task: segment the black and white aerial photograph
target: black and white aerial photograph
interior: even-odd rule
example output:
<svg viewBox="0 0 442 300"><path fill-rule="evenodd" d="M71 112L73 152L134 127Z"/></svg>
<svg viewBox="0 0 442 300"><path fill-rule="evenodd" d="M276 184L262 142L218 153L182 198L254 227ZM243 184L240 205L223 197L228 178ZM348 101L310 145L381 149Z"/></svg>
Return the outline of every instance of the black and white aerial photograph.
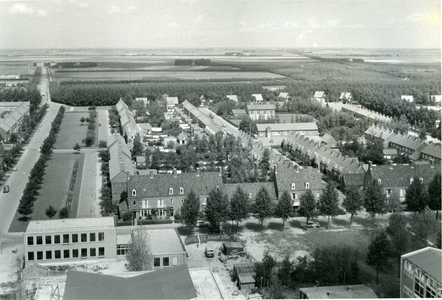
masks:
<svg viewBox="0 0 442 300"><path fill-rule="evenodd" d="M441 0L14 0L0 0L0 300L35 300L232 299L236 300L285 299L442 298L441 185Z"/></svg>

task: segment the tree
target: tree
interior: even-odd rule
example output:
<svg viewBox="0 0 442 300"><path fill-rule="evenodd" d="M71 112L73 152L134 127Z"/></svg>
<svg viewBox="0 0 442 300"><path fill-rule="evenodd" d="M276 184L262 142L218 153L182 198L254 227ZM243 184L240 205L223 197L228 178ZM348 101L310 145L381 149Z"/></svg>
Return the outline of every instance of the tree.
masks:
<svg viewBox="0 0 442 300"><path fill-rule="evenodd" d="M338 194L335 188L332 183L327 183L326 187L324 188L319 200L318 206L319 210L320 213L325 215L328 216L328 225L327 229L331 228L330 227L331 218L332 216L336 216L338 213L339 209L338 202L339 204Z"/></svg>
<svg viewBox="0 0 442 300"><path fill-rule="evenodd" d="M419 212L423 211L426 206L428 202L428 198L427 191L425 187L419 178L415 176L409 186L406 190L405 198L405 202L408 210L415 212Z"/></svg>
<svg viewBox="0 0 442 300"><path fill-rule="evenodd" d="M134 138L132 150L132 157L134 158L143 154L143 146L141 142L141 137L139 133L137 133Z"/></svg>
<svg viewBox="0 0 442 300"><path fill-rule="evenodd" d="M409 248L410 236L407 226L407 221L403 213L399 212L394 212L389 218L389 222L385 232L390 236L391 242L391 247L392 255L397 258L398 266L398 277L400 277L400 267L401 255L407 252L408 248Z"/></svg>
<svg viewBox="0 0 442 300"><path fill-rule="evenodd" d="M243 220L248 218L248 214L250 210L250 204L248 200L248 195L242 190L240 186L239 185L237 189L230 200L230 218L231 220L236 222L236 227L235 232L237 231L239 223Z"/></svg>
<svg viewBox="0 0 442 300"><path fill-rule="evenodd" d="M350 214L350 222L349 227L351 227L353 217L359 213L362 209L362 205L363 201L358 187L354 186L350 186L347 190L346 198L343 200L342 205L346 211Z"/></svg>
<svg viewBox="0 0 442 300"><path fill-rule="evenodd" d="M80 121L82 124L83 126L83 124L86 120L83 116L80 120Z"/></svg>
<svg viewBox="0 0 442 300"><path fill-rule="evenodd" d="M428 237L433 231L440 234L438 230L438 223L435 219L431 210L426 206L424 210L414 215L410 223L411 231L414 233L417 240L416 245L417 243L417 248L426 247L428 242Z"/></svg>
<svg viewBox="0 0 442 300"><path fill-rule="evenodd" d="M153 257L150 240L146 230L143 230L139 225L134 231L133 229L131 236L131 240L129 244L129 249L126 254L127 263L126 268L130 271L144 271L153 269Z"/></svg>
<svg viewBox="0 0 442 300"><path fill-rule="evenodd" d="M378 277L379 271L382 271L388 268L390 264L389 258L391 254L390 245L385 231L383 231L378 235L376 236L369 246L365 261L367 265L374 267L376 270L376 284L378 284Z"/></svg>
<svg viewBox="0 0 442 300"><path fill-rule="evenodd" d="M18 137L17 133L13 132L12 132L9 137L9 142L14 143L16 143L18 141Z"/></svg>
<svg viewBox="0 0 442 300"><path fill-rule="evenodd" d="M66 206L61 209L60 208L59 214L59 218L62 219L69 218L69 216L70 212L68 207Z"/></svg>
<svg viewBox="0 0 442 300"><path fill-rule="evenodd" d="M209 193L205 210L205 214L209 223L209 231L216 232L220 230L220 225L226 221L227 221L229 214L229 205L228 196L222 192L220 188L213 188Z"/></svg>
<svg viewBox="0 0 442 300"><path fill-rule="evenodd" d="M281 218L283 222L283 229L284 227L285 222L290 216L291 212L293 209L290 193L286 190L284 190L278 201L275 211L275 217Z"/></svg>
<svg viewBox="0 0 442 300"><path fill-rule="evenodd" d="M428 187L428 205L431 210L436 210L436 219L438 219L438 213L441 209L441 175L442 174L438 173L434 176L433 180L430 183Z"/></svg>
<svg viewBox="0 0 442 300"><path fill-rule="evenodd" d="M261 289L265 286L269 286L271 281L272 269L276 266L276 262L274 258L266 251L263 258L261 262L256 262L255 281L260 284L259 285L260 289Z"/></svg>
<svg viewBox="0 0 442 300"><path fill-rule="evenodd" d="M258 191L255 201L254 210L256 217L259 221L262 229L263 225L263 223L266 219L270 218L272 214L270 197L267 190L263 187Z"/></svg>
<svg viewBox="0 0 442 300"><path fill-rule="evenodd" d="M45 213L50 219L55 216L58 211L53 207L50 204L48 208L47 208Z"/></svg>
<svg viewBox="0 0 442 300"><path fill-rule="evenodd" d="M280 281L283 285L287 286L289 285L291 281L290 278L292 274L294 266L293 262L290 261L290 258L288 254L284 257L284 258L280 264L280 266L278 272L278 276Z"/></svg>
<svg viewBox="0 0 442 300"><path fill-rule="evenodd" d="M192 188L186 197L185 197L183 205L181 209L181 211L182 219L186 227L189 231L193 231L193 230L196 225L200 206L199 196L195 194L195 193Z"/></svg>
<svg viewBox="0 0 442 300"><path fill-rule="evenodd" d="M263 152L263 155L261 160L259 164L260 171L261 173L261 177L262 181L265 181L267 178L267 174L269 170L270 164L269 160L270 156L270 150L266 147Z"/></svg>
<svg viewBox="0 0 442 300"><path fill-rule="evenodd" d="M81 148L81 147L78 143L78 142L74 145L73 149L78 152L80 152Z"/></svg>
<svg viewBox="0 0 442 300"><path fill-rule="evenodd" d="M100 140L98 144L98 147L101 148L106 148L107 146L107 142L103 140Z"/></svg>
<svg viewBox="0 0 442 300"><path fill-rule="evenodd" d="M300 200L300 204L303 214L306 218L306 223L307 225L310 218L314 218L316 217L318 213L316 205L316 201L312 192L309 188L301 195ZM306 226L306 230L308 230L308 226Z"/></svg>
<svg viewBox="0 0 442 300"><path fill-rule="evenodd" d="M382 186L375 181L365 189L363 198L364 202L363 204L366 211L368 213L374 218L378 214L384 214L386 210L386 197L382 190Z"/></svg>

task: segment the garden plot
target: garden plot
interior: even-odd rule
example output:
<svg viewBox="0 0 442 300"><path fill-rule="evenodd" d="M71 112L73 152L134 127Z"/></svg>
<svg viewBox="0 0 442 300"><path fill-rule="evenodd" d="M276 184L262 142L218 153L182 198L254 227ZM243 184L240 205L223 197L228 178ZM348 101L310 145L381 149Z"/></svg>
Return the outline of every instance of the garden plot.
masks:
<svg viewBox="0 0 442 300"><path fill-rule="evenodd" d="M86 138L88 127L87 122L81 123L81 118L89 118L89 112L66 112L63 117L62 122L59 133L57 134L57 138L56 142L54 146L55 149L71 149L74 153L73 146L78 142L79 146L83 145L82 140Z"/></svg>

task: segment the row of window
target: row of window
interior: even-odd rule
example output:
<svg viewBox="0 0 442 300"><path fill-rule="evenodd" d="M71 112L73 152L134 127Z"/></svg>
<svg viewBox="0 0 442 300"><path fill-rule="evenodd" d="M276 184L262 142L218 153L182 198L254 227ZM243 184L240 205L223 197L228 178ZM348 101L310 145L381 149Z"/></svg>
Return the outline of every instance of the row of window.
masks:
<svg viewBox="0 0 442 300"><path fill-rule="evenodd" d="M137 195L136 190L137 189L132 189L132 193L131 191L132 196L136 196ZM181 187L179 189L179 194L184 194L184 189L185 188ZM169 195L173 195L174 191L173 188L169 188Z"/></svg>
<svg viewBox="0 0 442 300"><path fill-rule="evenodd" d="M62 244L77 243L94 242L98 241L100 242L104 241L104 232L100 232L96 233L86 233L76 234L78 233L70 234L55 235L27 236L27 246L38 245L46 245L59 244L64 243Z"/></svg>
<svg viewBox="0 0 442 300"><path fill-rule="evenodd" d="M162 259L158 257L154 257L154 267L163 267L174 266L178 264L178 258L175 256L172 257L172 262L170 262L170 258L168 257L162 257ZM161 263L162 260L162 265Z"/></svg>
<svg viewBox="0 0 442 300"><path fill-rule="evenodd" d="M308 189L310 188L310 185L307 181L304 186L307 190ZM295 183L293 183L292 182L291 187L292 190L296 189L296 187Z"/></svg>
<svg viewBox="0 0 442 300"><path fill-rule="evenodd" d="M102 257L106 256L105 255L105 247L100 247L98 248L88 248L74 249L54 250L40 251L32 252L34 251L27 252L27 257L28 261L41 260L63 259L76 258Z"/></svg>
<svg viewBox="0 0 442 300"><path fill-rule="evenodd" d="M298 194L294 193L292 193L291 196L292 200L298 200ZM319 200L320 194L318 191L316 194L316 198L318 198Z"/></svg>
<svg viewBox="0 0 442 300"><path fill-rule="evenodd" d="M141 208L144 209L150 208L149 204L149 200L141 200ZM159 200L157 200L157 204L156 208L166 207L166 206L163 199ZM170 203L171 205L174 204L174 199L170 199ZM184 202L184 199L185 198L181 199L181 204L185 203ZM134 201L134 205L136 202L137 201ZM154 200L150 200L151 201L156 201ZM216 188L219 189L219 187ZM204 199L203 200L204 202Z"/></svg>
<svg viewBox="0 0 442 300"><path fill-rule="evenodd" d="M411 185L414 181L414 178L410 178L409 181ZM419 178L420 183L423 184L423 178L421 178L423 177ZM378 184L381 184L382 183L381 179L377 179Z"/></svg>

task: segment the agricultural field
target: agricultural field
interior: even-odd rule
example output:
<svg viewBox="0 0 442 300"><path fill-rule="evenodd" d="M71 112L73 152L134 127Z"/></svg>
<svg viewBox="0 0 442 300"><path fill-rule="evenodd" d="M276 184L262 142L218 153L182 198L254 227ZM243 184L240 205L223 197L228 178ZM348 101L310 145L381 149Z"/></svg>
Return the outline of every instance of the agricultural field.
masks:
<svg viewBox="0 0 442 300"><path fill-rule="evenodd" d="M34 204L34 211L30 216L32 220L44 220L49 219L45 213L50 204L58 211L66 205L68 198L72 199L70 217L75 218L77 214L78 204L81 185L81 175L83 170L84 154L76 154L72 153L53 153L51 160L48 161L42 186L39 192L37 199ZM10 227L9 232L22 232L26 229L27 222L18 221L20 215L17 211ZM75 164L77 166L75 179L73 179L73 172ZM58 218L58 214L53 218Z"/></svg>
<svg viewBox="0 0 442 300"><path fill-rule="evenodd" d="M177 71L172 68L168 71L144 71L122 72L89 72L85 71L81 72L55 72L55 79L59 81L79 81L84 80L89 81L94 80L98 81L111 80L131 80L154 79L158 78L198 80L205 79L203 80L212 79L216 80L229 79L227 80L236 79L240 79L244 80L251 79L280 79L285 77L283 76L267 72L249 72L215 71L204 71L200 68L200 72L192 70L186 71Z"/></svg>
<svg viewBox="0 0 442 300"><path fill-rule="evenodd" d="M72 149L74 152L73 147L77 141L81 147L83 145L82 140L86 138L88 127L87 122L81 123L80 120L82 117L87 118L89 117L89 112L66 112L64 115L61 126L60 127L60 131L57 135L57 139L54 148L57 149Z"/></svg>
<svg viewBox="0 0 442 300"><path fill-rule="evenodd" d="M32 75L35 71L36 67L28 66L19 66L7 65L3 65L1 66L0 67L0 76L5 75L19 75L17 74L24 75Z"/></svg>

